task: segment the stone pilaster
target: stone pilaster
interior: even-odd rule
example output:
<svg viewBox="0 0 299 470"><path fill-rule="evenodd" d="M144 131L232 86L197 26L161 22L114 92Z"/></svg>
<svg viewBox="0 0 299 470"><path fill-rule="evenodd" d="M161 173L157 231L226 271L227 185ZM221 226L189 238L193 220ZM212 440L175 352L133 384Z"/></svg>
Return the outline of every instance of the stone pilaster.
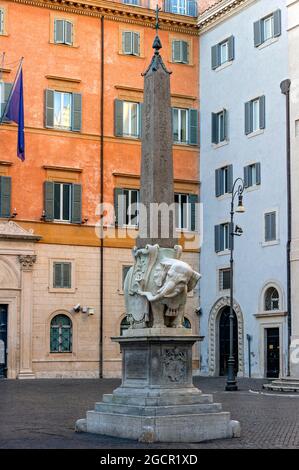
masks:
<svg viewBox="0 0 299 470"><path fill-rule="evenodd" d="M33 299L33 267L36 260L36 255L20 255L19 260L21 267L22 274L21 287L21 307L20 336L20 371L18 375L18 379L32 378L36 378L32 370L32 321Z"/></svg>

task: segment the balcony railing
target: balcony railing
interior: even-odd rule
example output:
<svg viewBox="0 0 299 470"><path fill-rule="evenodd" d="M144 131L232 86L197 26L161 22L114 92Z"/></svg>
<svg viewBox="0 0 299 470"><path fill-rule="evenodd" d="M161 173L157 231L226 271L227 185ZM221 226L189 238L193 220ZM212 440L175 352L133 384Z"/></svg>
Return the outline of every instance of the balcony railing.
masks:
<svg viewBox="0 0 299 470"><path fill-rule="evenodd" d="M169 13L182 15L186 16L195 17L198 15L198 5L197 0L115 0L118 2L123 3L129 5L137 6L150 9L155 9L157 3L161 7L163 11Z"/></svg>

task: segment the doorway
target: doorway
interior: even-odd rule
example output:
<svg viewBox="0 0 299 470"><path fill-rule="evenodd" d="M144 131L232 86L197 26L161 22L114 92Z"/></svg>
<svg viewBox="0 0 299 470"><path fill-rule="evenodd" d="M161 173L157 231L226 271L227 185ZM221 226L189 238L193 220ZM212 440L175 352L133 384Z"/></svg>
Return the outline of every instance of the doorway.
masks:
<svg viewBox="0 0 299 470"><path fill-rule="evenodd" d="M266 374L267 378L278 378L280 371L280 343L279 328L267 328L266 331Z"/></svg>
<svg viewBox="0 0 299 470"><path fill-rule="evenodd" d="M220 356L219 373L221 377L227 375L228 362L230 351L230 321L229 317L230 313L230 307L228 306L223 309L220 317L219 326L219 348ZM238 321L236 315L234 311L233 328L233 351L235 363L235 374L239 373L238 372L239 359L238 348Z"/></svg>
<svg viewBox="0 0 299 470"><path fill-rule="evenodd" d="M8 340L7 334L8 312L8 307L9 306L0 304L0 378L8 377L7 376L7 347L8 349L7 342L7 338Z"/></svg>

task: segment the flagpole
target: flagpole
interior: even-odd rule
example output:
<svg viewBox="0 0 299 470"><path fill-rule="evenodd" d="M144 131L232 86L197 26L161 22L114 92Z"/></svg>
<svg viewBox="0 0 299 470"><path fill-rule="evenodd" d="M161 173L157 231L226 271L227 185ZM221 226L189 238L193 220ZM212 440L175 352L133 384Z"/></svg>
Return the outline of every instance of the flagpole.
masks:
<svg viewBox="0 0 299 470"><path fill-rule="evenodd" d="M23 63L24 57L21 57L20 62L15 79L13 85L13 86L9 94L4 110L1 117L0 118L0 126L3 122L3 118L4 119L7 109L9 105L10 99L15 88L18 78L20 74L21 68Z"/></svg>

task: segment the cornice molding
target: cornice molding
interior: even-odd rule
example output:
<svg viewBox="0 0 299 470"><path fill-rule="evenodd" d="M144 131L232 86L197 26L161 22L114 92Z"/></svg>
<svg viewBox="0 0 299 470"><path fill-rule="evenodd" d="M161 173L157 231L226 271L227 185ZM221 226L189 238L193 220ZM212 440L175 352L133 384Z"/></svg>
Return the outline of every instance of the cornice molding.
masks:
<svg viewBox="0 0 299 470"><path fill-rule="evenodd" d="M235 14L240 10L247 7L258 0L222 0L211 7L200 15L198 20L199 34L202 34L229 17Z"/></svg>
<svg viewBox="0 0 299 470"><path fill-rule="evenodd" d="M32 6L62 11L75 14L100 18L104 17L109 20L132 24L138 24L145 27L155 28L155 11L146 8L119 3L107 0L84 0L79 2L70 0L8 0L11 2L24 4ZM196 18L164 12L160 12L160 26L161 30L175 31L193 35L199 35L198 27Z"/></svg>

